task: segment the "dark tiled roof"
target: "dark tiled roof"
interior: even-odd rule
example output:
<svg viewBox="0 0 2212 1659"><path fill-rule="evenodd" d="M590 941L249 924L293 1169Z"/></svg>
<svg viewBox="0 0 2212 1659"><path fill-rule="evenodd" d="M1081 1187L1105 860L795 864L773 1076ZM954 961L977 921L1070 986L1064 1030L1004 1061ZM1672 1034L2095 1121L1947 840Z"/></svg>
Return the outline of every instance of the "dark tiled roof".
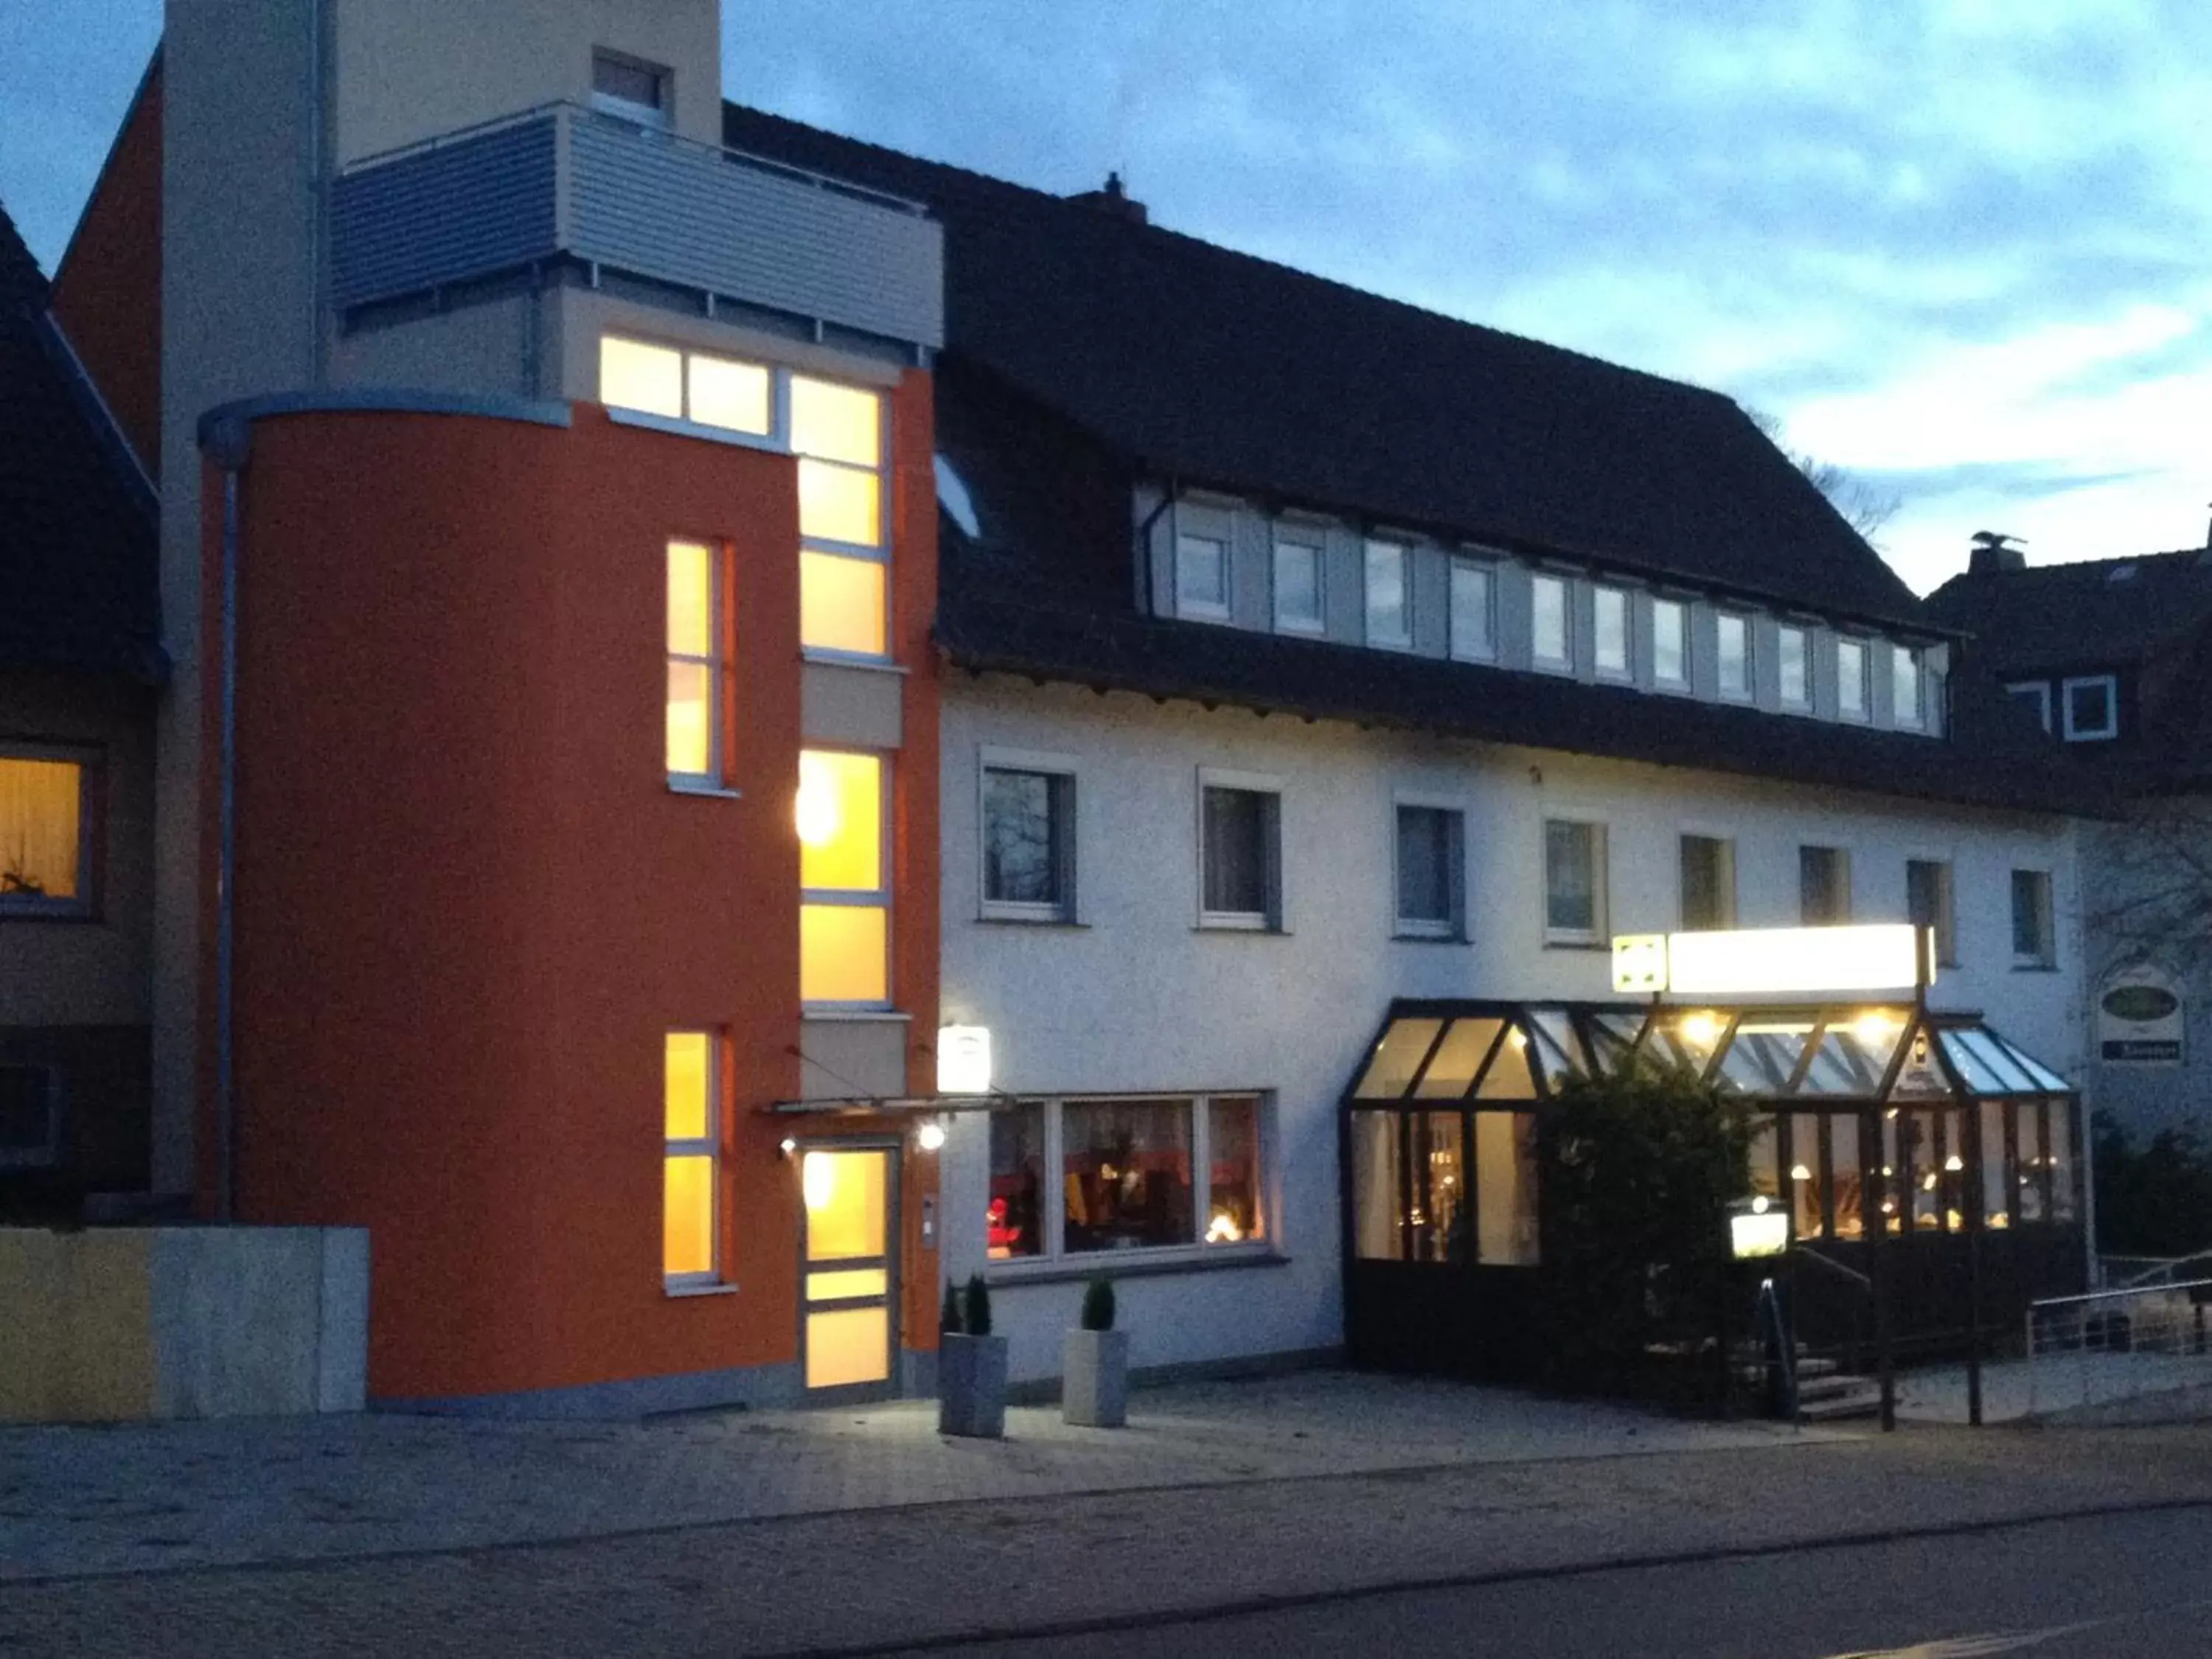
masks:
<svg viewBox="0 0 2212 1659"><path fill-rule="evenodd" d="M730 145L924 201L945 221L948 348L1086 429L1127 461L1182 478L1453 535L1588 559L1902 628L1929 626L1917 599L1730 400L1716 393L1404 305L1079 203L848 139L745 107L727 106L724 136Z"/></svg>
<svg viewBox="0 0 2212 1659"><path fill-rule="evenodd" d="M2013 674L2136 667L2212 617L2212 559L2199 549L2118 559L2031 567L2017 570L1960 574L1929 598L1929 611L1946 624L1974 635L1972 653L1995 673Z"/></svg>
<svg viewBox="0 0 2212 1659"><path fill-rule="evenodd" d="M167 671L159 625L156 508L152 493L47 316L48 285L3 210L0 210L0 666L108 673L153 683Z"/></svg>

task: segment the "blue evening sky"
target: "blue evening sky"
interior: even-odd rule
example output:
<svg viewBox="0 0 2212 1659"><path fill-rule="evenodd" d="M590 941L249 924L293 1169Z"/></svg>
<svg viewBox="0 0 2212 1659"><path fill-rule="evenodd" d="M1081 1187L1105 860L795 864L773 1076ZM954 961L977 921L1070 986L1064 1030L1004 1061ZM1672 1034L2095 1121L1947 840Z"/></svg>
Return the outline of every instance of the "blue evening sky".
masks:
<svg viewBox="0 0 2212 1659"><path fill-rule="evenodd" d="M1856 470L1905 500L1881 542L1905 578L1924 590L1959 567L1976 528L2023 535L2038 562L2201 544L2212 479L2212 6L2192 0L725 0L726 90L734 97L858 136L1059 191L1093 186L1118 167L1160 223L1443 311L1718 388L1782 418L1790 444ZM159 29L158 0L0 0L0 195L46 264L57 260Z"/></svg>

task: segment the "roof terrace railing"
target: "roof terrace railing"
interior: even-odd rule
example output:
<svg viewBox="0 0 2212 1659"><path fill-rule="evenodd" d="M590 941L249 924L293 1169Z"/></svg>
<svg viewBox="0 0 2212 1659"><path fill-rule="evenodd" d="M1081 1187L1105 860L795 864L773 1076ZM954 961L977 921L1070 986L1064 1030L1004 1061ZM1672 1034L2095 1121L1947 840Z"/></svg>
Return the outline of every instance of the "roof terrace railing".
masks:
<svg viewBox="0 0 2212 1659"><path fill-rule="evenodd" d="M929 349L943 343L942 227L917 203L784 163L691 140L570 103L540 106L356 161L331 185L331 301L341 313L571 261L597 280L608 272L696 294L708 312L722 301Z"/></svg>

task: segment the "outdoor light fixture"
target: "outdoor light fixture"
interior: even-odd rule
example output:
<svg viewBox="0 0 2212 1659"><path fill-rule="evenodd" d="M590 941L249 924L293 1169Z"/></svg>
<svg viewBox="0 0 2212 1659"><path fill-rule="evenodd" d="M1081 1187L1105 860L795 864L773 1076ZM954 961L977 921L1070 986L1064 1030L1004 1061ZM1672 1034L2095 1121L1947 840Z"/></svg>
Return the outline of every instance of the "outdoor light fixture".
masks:
<svg viewBox="0 0 2212 1659"><path fill-rule="evenodd" d="M1920 983L1921 931L1910 924L1869 925L1615 936L1613 940L1615 990L1695 996L1843 992L1911 988Z"/></svg>
<svg viewBox="0 0 2212 1659"><path fill-rule="evenodd" d="M981 1026L949 1025L939 1028L937 1048L937 1086L939 1095L970 1097L991 1094L994 1077L991 1030Z"/></svg>
<svg viewBox="0 0 2212 1659"><path fill-rule="evenodd" d="M1680 1030L1684 1039L1700 1048L1710 1049L1718 1042L1722 1030L1720 1021L1711 1014L1700 1012L1687 1016L1680 1022Z"/></svg>
<svg viewBox="0 0 2212 1659"><path fill-rule="evenodd" d="M1773 1206L1767 1198L1762 1195L1732 1204L1729 1224L1732 1253L1737 1260L1775 1256L1786 1253L1790 1240L1790 1220L1787 1212Z"/></svg>
<svg viewBox="0 0 2212 1659"><path fill-rule="evenodd" d="M934 1120L928 1120L921 1123L917 1132L915 1143L922 1152L933 1153L940 1150L945 1143L946 1133L943 1124Z"/></svg>
<svg viewBox="0 0 2212 1659"><path fill-rule="evenodd" d="M791 1156L796 1152L798 1143L793 1139L787 1137L781 1141L780 1149L782 1155L787 1158Z"/></svg>

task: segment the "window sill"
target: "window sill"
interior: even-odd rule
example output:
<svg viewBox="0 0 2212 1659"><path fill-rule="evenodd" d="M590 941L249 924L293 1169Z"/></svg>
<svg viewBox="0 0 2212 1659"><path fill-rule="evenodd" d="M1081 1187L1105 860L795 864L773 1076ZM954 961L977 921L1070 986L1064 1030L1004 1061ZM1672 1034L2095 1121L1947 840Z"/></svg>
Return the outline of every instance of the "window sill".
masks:
<svg viewBox="0 0 2212 1659"><path fill-rule="evenodd" d="M1070 931L1090 931L1091 925L1079 919L1063 916L1030 915L1008 913L995 914L987 911L975 917L977 925Z"/></svg>
<svg viewBox="0 0 2212 1659"><path fill-rule="evenodd" d="M1085 1282L1102 1275L1118 1279L1291 1265L1291 1258L1265 1243L1252 1244L1093 1251L1056 1258L993 1261L986 1265L986 1277L990 1283L1009 1286Z"/></svg>
<svg viewBox="0 0 2212 1659"><path fill-rule="evenodd" d="M2060 971L2059 965L2054 962L2016 962L2012 964L2012 972L2025 974L2055 974Z"/></svg>
<svg viewBox="0 0 2212 1659"><path fill-rule="evenodd" d="M1464 946L1473 944L1471 939L1463 933L1441 933L1400 931L1393 932L1390 936L1392 942L1418 945Z"/></svg>
<svg viewBox="0 0 2212 1659"><path fill-rule="evenodd" d="M1193 925L1192 932L1227 935L1245 935L1258 938L1285 938L1291 936L1291 930L1285 927L1271 925L1261 920L1247 921L1233 918L1206 918Z"/></svg>
<svg viewBox="0 0 2212 1659"><path fill-rule="evenodd" d="M1552 938L1547 937L1542 948L1547 950L1596 952L1611 951L1610 941L1593 939Z"/></svg>
<svg viewBox="0 0 2212 1659"><path fill-rule="evenodd" d="M101 919L99 912L88 908L19 908L0 905L0 923L30 922L50 924L80 925L98 923Z"/></svg>
<svg viewBox="0 0 2212 1659"><path fill-rule="evenodd" d="M692 1284L664 1284L664 1297L672 1299L684 1299L732 1295L738 1292L739 1287L730 1281Z"/></svg>
<svg viewBox="0 0 2212 1659"><path fill-rule="evenodd" d="M846 668L902 676L911 675L910 668L885 656L842 652L826 647L802 647L800 654L803 662L813 665Z"/></svg>
<svg viewBox="0 0 2212 1659"><path fill-rule="evenodd" d="M667 781L667 792L673 795L721 799L743 799L742 791L723 786L681 781L672 777Z"/></svg>
<svg viewBox="0 0 2212 1659"><path fill-rule="evenodd" d="M789 448L769 435L749 434L683 419L606 405L607 416L613 423L781 455L790 454Z"/></svg>
<svg viewBox="0 0 2212 1659"><path fill-rule="evenodd" d="M913 1018L911 1012L890 1009L876 1009L830 1006L802 1006L802 1021L842 1023L910 1023Z"/></svg>

